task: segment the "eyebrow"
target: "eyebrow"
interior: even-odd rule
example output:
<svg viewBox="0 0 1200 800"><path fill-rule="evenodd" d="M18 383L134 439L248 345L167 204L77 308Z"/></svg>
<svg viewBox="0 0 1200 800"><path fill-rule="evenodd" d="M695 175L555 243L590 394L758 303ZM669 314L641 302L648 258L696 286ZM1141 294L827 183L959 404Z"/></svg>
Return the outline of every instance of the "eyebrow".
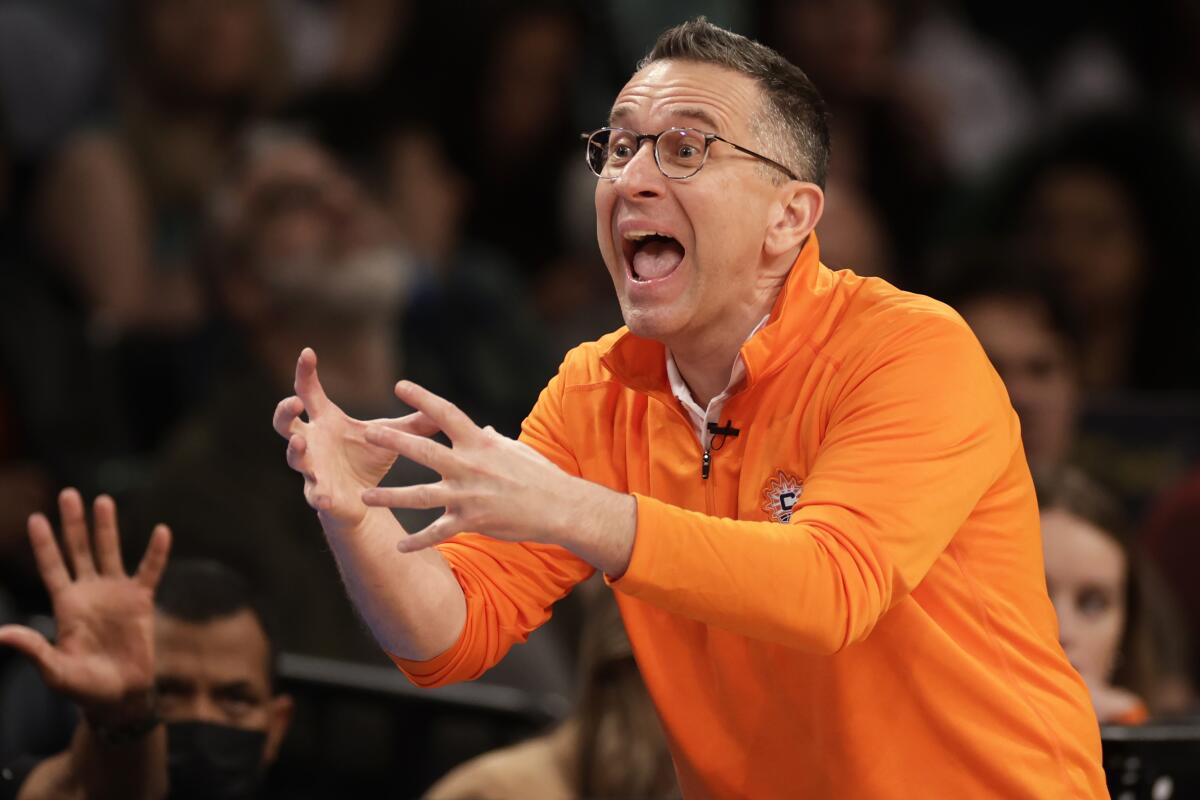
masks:
<svg viewBox="0 0 1200 800"><path fill-rule="evenodd" d="M674 117L681 117L698 122L707 128L708 132L717 133L720 127L712 115L702 108L686 107L687 108L672 109L669 114ZM633 112L632 106L626 105L617 105L610 114L609 123L610 127L620 127L619 123L627 119Z"/></svg>
<svg viewBox="0 0 1200 800"><path fill-rule="evenodd" d="M257 701L261 699L263 693L249 681L244 679L219 684L214 687L213 693L218 696L224 697L241 695Z"/></svg>
<svg viewBox="0 0 1200 800"><path fill-rule="evenodd" d="M618 123L629 117L632 112L632 108L627 105L614 107L610 114L608 121L610 127L618 127Z"/></svg>
<svg viewBox="0 0 1200 800"><path fill-rule="evenodd" d="M156 676L156 687L158 691L183 692L190 692L195 690L195 684L193 681L170 675Z"/></svg>

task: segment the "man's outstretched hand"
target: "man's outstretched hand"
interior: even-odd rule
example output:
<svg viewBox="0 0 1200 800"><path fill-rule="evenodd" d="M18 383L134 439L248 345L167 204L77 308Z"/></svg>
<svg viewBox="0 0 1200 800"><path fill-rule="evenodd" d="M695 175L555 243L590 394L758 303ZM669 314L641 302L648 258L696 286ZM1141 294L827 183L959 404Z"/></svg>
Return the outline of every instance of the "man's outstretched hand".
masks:
<svg viewBox="0 0 1200 800"><path fill-rule="evenodd" d="M306 347L298 358L294 396L281 400L274 414L274 429L287 440L287 463L304 477L304 496L317 511L327 532L349 532L361 525L372 507L420 509L445 508L445 514L421 532L401 537L395 546L402 552L416 552L466 530L512 541L530 541L562 545L610 575L622 575L628 564L636 531L636 502L632 496L618 493L566 473L530 446L479 426L453 404L406 380L396 384L395 395L417 411L402 418L364 421L351 418L327 397L318 379L316 354ZM377 487L399 455L438 472L443 479L436 483L394 488ZM430 438L441 431L452 441L448 447Z"/></svg>
<svg viewBox="0 0 1200 800"><path fill-rule="evenodd" d="M90 537L82 498L75 489L65 489L59 496L64 545L71 568L69 572L47 517L39 513L29 517L28 531L40 575L49 593L57 626L57 640L54 645L34 629L15 625L0 626L0 643L21 651L35 663L47 685L78 702L84 709L104 709L151 692L154 682L154 593L167 561L171 534L165 525L156 526L136 574L127 576L122 565L115 505L110 497L100 496L94 502L94 537Z"/></svg>
<svg viewBox="0 0 1200 800"><path fill-rule="evenodd" d="M425 427L443 431L451 441L450 448L424 435L416 435L386 424L368 424L365 434L366 442L439 472L442 479L436 483L394 488L369 488L361 493L365 505L416 509L445 508L445 513L428 527L396 543L399 550L409 552L428 547L466 530L509 541L529 541L562 545L610 575L620 576L628 565L636 529L636 500L568 474L527 444L503 436L489 427L480 428L454 404L407 380L396 384L396 395L424 415Z"/></svg>
<svg viewBox="0 0 1200 800"><path fill-rule="evenodd" d="M362 492L378 485L395 461L396 452L368 441L366 434L369 425L376 424L420 436L434 434L437 430L420 412L395 420L362 421L350 417L325 394L317 373L317 357L313 350L304 348L297 363L295 379L295 395L282 400L276 408L273 423L276 432L287 440L287 464L304 477L304 496L309 505L318 511L324 524L343 530L351 529L363 521L368 509L362 500Z"/></svg>

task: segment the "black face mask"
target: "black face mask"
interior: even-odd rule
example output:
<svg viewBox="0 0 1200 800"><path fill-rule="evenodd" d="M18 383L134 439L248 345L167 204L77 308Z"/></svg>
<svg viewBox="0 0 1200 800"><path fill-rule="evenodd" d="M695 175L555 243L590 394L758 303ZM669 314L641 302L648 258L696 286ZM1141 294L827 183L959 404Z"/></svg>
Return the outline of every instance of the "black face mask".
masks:
<svg viewBox="0 0 1200 800"><path fill-rule="evenodd" d="M169 793L170 800L248 800L256 795L264 771L262 762L266 733L206 722L179 722L167 724Z"/></svg>

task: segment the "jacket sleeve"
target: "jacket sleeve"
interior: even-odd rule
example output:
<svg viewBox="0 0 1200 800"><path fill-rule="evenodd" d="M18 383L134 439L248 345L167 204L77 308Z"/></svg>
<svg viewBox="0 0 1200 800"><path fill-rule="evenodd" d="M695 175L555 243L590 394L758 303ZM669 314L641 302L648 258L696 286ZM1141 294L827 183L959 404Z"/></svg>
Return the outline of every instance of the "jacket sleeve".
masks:
<svg viewBox="0 0 1200 800"><path fill-rule="evenodd" d="M467 604L466 623L458 641L442 654L425 662L411 661L389 654L398 667L417 686L430 687L478 678L505 656L512 645L526 641L530 633L550 618L552 605L595 571L591 565L561 547L532 543L502 541L466 532L438 545L463 589ZM563 435L562 408L563 379L560 372L542 392L530 416L523 422L520 440L533 447L568 473L579 476L579 466Z"/></svg>
<svg viewBox="0 0 1200 800"><path fill-rule="evenodd" d="M831 386L826 431L788 524L715 518L638 495L637 534L629 569L612 587L667 610L745 635L819 653L832 653L867 636L884 613L918 585L987 491L1020 452L1018 424L1001 382L969 329L958 319L928 313L917 324L890 331L859 364L844 364Z"/></svg>

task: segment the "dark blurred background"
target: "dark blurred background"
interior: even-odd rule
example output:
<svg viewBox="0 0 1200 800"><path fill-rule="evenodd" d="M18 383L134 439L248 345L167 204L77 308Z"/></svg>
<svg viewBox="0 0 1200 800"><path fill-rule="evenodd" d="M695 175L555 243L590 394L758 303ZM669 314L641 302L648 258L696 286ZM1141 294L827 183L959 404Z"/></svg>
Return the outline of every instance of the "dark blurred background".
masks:
<svg viewBox="0 0 1200 800"><path fill-rule="evenodd" d="M301 711L281 769L310 782L335 769L340 785L414 793L462 758L536 730L568 709L574 693L579 609L571 603L470 695L416 700L399 685L346 602L332 558L269 421L302 345L317 348L327 391L354 415L396 415L391 383L406 376L452 399L480 421L512 435L566 350L621 324L610 283L595 245L592 188L577 133L604 125L610 101L663 28L698 14L771 45L808 72L831 103L834 137L827 211L818 229L823 261L952 302L970 322L1005 380L1022 421L1028 457L1039 476L1080 467L1120 502L1129 520L1130 553L1150 565L1173 622L1157 633L1160 679L1136 688L1155 714L1188 710L1200 670L1189 642L1200 629L1200 281L1191 240L1200 217L1200 4L1189 0L1014 2L903 0L489 2L360 0L0 0L0 619L27 619L48 609L23 533L28 513L52 508L58 486L116 495L130 558L157 520L172 524L179 554L215 556L246 573L277 606ZM396 482L420 477L398 467Z"/></svg>

